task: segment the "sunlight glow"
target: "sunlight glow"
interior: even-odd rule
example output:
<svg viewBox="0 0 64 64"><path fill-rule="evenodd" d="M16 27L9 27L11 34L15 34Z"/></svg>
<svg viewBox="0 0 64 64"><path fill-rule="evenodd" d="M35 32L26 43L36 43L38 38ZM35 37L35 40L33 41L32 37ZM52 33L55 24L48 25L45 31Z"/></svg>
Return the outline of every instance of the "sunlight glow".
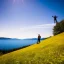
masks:
<svg viewBox="0 0 64 64"><path fill-rule="evenodd" d="M13 3L17 2L15 1L17 0L13 0Z"/></svg>
<svg viewBox="0 0 64 64"><path fill-rule="evenodd" d="M17 1L21 1L19 0L13 0L13 4L14 3ZM24 1L25 0L21 0L22 4Z"/></svg>

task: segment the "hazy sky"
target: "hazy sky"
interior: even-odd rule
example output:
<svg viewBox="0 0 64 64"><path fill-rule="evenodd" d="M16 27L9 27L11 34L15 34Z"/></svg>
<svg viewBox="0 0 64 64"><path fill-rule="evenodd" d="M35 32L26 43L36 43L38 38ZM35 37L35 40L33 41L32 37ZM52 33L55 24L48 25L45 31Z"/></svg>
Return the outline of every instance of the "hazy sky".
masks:
<svg viewBox="0 0 64 64"><path fill-rule="evenodd" d="M52 31L54 24L53 20L52 15L57 15L58 17L58 21L62 20L63 18L64 20L64 0L0 0L0 37L5 37L20 38L30 38L37 37L39 33L40 34L41 34L42 37L47 37L52 35Z"/></svg>

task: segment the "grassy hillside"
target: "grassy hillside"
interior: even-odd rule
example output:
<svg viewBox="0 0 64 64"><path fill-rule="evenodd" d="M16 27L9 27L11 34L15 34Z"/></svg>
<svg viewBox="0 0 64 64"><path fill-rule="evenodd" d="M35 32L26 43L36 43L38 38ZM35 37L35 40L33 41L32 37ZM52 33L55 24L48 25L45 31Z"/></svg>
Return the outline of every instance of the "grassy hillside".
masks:
<svg viewBox="0 0 64 64"><path fill-rule="evenodd" d="M2 56L0 56L0 64L64 64L64 33L61 33L61 34L54 36L43 41L42 40L40 44L35 44L26 48L22 49L9 53Z"/></svg>

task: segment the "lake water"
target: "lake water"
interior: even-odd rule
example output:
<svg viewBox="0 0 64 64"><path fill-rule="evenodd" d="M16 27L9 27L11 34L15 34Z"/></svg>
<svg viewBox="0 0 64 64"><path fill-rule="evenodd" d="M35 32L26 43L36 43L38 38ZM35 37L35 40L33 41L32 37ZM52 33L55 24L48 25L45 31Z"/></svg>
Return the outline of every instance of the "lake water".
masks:
<svg viewBox="0 0 64 64"><path fill-rule="evenodd" d="M16 40L10 39L12 40L0 40L0 50L9 50L13 49L18 48L29 45L34 44L38 41L36 40Z"/></svg>

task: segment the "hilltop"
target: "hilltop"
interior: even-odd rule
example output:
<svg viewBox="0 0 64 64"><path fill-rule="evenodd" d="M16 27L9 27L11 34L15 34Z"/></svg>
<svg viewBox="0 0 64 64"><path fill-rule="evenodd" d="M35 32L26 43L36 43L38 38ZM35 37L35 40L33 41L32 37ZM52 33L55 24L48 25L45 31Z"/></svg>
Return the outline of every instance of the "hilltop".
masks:
<svg viewBox="0 0 64 64"><path fill-rule="evenodd" d="M12 38L1 37L0 36L0 40L3 40L10 39Z"/></svg>
<svg viewBox="0 0 64 64"><path fill-rule="evenodd" d="M30 46L23 49L18 50L4 55L2 56L0 56L0 64L64 64L64 32L62 33L57 35L49 38L45 40L41 41L41 43L39 44L35 44Z"/></svg>
<svg viewBox="0 0 64 64"><path fill-rule="evenodd" d="M0 40L20 40L16 38L10 38L4 37L0 37Z"/></svg>

